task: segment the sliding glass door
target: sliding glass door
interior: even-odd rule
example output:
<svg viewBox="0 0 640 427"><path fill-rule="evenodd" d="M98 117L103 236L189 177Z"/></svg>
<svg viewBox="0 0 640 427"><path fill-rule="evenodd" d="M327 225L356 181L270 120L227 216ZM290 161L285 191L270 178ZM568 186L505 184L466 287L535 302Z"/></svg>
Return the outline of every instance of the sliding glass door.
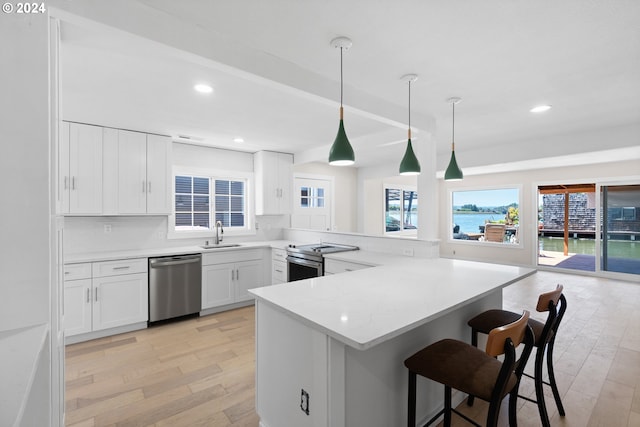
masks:
<svg viewBox="0 0 640 427"><path fill-rule="evenodd" d="M640 274L640 185L601 185L601 230L602 236L600 266L601 270L608 271L635 274Z"/></svg>

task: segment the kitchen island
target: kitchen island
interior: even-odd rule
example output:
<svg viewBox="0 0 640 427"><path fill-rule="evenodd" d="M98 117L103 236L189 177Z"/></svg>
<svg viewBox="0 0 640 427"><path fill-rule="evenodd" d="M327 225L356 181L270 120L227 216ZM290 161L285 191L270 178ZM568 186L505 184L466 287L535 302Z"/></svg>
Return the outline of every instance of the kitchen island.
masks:
<svg viewBox="0 0 640 427"><path fill-rule="evenodd" d="M437 258L431 259L397 257L392 262L376 267L251 290L256 299L256 410L261 420L261 427L295 427L400 426L406 424L407 373L402 362L416 351L429 344L446 337L469 341L470 333L465 321L483 310L502 307L502 288L534 273L534 269L511 266ZM418 420L425 420L442 406L442 387L424 380L418 382ZM364 254L350 253L330 255L333 258L350 260Z"/></svg>

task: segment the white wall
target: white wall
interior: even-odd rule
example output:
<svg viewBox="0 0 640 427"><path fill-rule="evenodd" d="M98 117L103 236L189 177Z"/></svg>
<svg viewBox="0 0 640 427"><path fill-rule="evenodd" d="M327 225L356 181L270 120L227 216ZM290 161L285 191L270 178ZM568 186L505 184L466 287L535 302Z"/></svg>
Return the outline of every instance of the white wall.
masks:
<svg viewBox="0 0 640 427"><path fill-rule="evenodd" d="M0 42L2 46L1 66L0 127L2 131L3 154L0 158L0 187L4 200L0 214L0 235L3 243L0 249L0 269L2 280L0 287L0 331L49 322L49 256L50 232L49 225L50 157L48 41L48 17L44 15L22 15L1 13L0 18Z"/></svg>
<svg viewBox="0 0 640 427"><path fill-rule="evenodd" d="M640 160L625 161L578 166L569 166L495 174L465 176L462 181L452 182L440 180L439 191L440 221L439 233L441 237L440 255L444 257L467 259L517 265L532 266L537 265L537 186L545 184L582 183L590 183L619 180L635 176L637 179L640 172ZM522 186L522 205L519 210L521 229L519 236L523 244L522 249L507 246L486 245L465 241L451 240L450 201L450 190L479 189L485 187L506 186Z"/></svg>
<svg viewBox="0 0 640 427"><path fill-rule="evenodd" d="M334 192L335 214L333 226L334 231L345 232L353 232L357 231L356 199L357 193L357 169L350 167L339 167L331 166L325 163L313 162L314 163L298 164L294 165L293 170L294 175L297 173L330 176L334 177Z"/></svg>
<svg viewBox="0 0 640 427"><path fill-rule="evenodd" d="M0 126L2 130L3 154L0 158L0 190L4 196L0 217L0 347L3 356L3 369L0 375L0 425L26 425L37 420L39 426L57 425L57 409L52 409L52 405L58 405L57 396L52 399L51 390L58 390L57 356L50 353L51 347L57 353L60 349L57 333L51 338L51 306L57 307L58 297L56 286L54 261L56 256L56 239L50 224L54 223L50 201L51 181L50 106L56 99L50 97L49 56L49 18L47 14L29 14L1 13L0 18ZM34 325L38 325L40 341L34 344L29 337ZM23 417L25 408L30 413Z"/></svg>
<svg viewBox="0 0 640 427"><path fill-rule="evenodd" d="M190 144L173 142L173 157L172 164L175 166L187 166L196 168L246 172L253 172L253 154L246 152L228 150L202 146Z"/></svg>

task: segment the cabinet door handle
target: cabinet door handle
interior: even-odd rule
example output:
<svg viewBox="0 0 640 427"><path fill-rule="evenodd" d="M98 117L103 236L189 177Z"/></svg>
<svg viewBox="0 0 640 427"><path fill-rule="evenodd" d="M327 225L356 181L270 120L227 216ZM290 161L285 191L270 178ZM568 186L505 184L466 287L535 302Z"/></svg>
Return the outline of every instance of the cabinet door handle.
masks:
<svg viewBox="0 0 640 427"><path fill-rule="evenodd" d="M75 190L75 176L71 178L71 190Z"/></svg>
<svg viewBox="0 0 640 427"><path fill-rule="evenodd" d="M100 288L96 287L95 290L95 300L97 303L98 299L98 289Z"/></svg>
<svg viewBox="0 0 640 427"><path fill-rule="evenodd" d="M278 269L274 270L279 273L282 273L283 271Z"/></svg>
<svg viewBox="0 0 640 427"><path fill-rule="evenodd" d="M151 193L151 183L149 180L147 183L147 192L150 193Z"/></svg>
<svg viewBox="0 0 640 427"><path fill-rule="evenodd" d="M90 288L87 288L87 297L86 302L89 303L91 302L91 298L90 294L91 292Z"/></svg>
<svg viewBox="0 0 640 427"><path fill-rule="evenodd" d="M239 269L237 269L236 272L236 280L239 280Z"/></svg>
<svg viewBox="0 0 640 427"><path fill-rule="evenodd" d="M67 190L68 188L68 176L64 176L64 190Z"/></svg>
<svg viewBox="0 0 640 427"><path fill-rule="evenodd" d="M232 281L235 280L235 270L230 271L232 272L232 278L231 276Z"/></svg>
<svg viewBox="0 0 640 427"><path fill-rule="evenodd" d="M121 266L117 267L114 267L113 270L125 270L130 268L130 266Z"/></svg>

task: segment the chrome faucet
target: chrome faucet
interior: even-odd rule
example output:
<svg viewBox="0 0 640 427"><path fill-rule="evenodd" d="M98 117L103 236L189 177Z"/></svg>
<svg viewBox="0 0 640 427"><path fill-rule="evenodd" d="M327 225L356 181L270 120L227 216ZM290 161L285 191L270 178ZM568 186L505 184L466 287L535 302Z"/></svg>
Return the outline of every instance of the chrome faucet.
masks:
<svg viewBox="0 0 640 427"><path fill-rule="evenodd" d="M215 232L216 232L215 236L215 240L214 242L216 245L220 243L223 239L221 235L222 234L224 233L221 221L216 221L215 226Z"/></svg>

